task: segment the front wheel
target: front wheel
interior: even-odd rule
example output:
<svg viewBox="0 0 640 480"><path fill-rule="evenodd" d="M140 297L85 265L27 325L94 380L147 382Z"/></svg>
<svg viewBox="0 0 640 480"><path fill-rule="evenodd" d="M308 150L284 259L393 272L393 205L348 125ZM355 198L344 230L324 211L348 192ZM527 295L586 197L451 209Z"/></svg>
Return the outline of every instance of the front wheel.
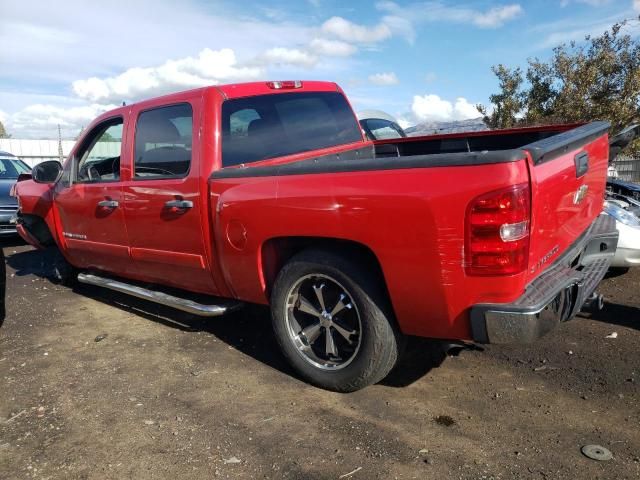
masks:
<svg viewBox="0 0 640 480"><path fill-rule="evenodd" d="M72 287L76 284L79 271L68 262L57 247L50 247L50 259L52 271L51 275L51 279L55 282L68 287Z"/></svg>
<svg viewBox="0 0 640 480"><path fill-rule="evenodd" d="M392 319L386 295L380 281L366 269L344 257L328 252L313 250L296 255L284 266L277 278L273 289L271 307L274 332L284 355L296 371L312 384L330 390L344 392L354 391L382 380L396 364L403 339Z"/></svg>

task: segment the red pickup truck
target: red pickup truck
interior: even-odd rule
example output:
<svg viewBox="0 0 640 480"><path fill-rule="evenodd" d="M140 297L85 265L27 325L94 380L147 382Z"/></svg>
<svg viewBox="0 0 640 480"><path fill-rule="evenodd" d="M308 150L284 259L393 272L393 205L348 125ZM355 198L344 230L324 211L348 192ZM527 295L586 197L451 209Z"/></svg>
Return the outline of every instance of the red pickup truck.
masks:
<svg viewBox="0 0 640 480"><path fill-rule="evenodd" d="M591 299L616 249L617 235L612 218L601 215L608 157L607 122L368 141L339 85L327 82L277 81L207 87L124 106L99 116L85 131L62 168L58 162L41 163L15 186L20 206L18 230L28 242L38 247L57 246L78 281L109 288L201 315L219 316L245 302L271 305L274 332L285 357L301 376L318 386L339 391L352 391L383 379L396 363L406 335L489 343L530 342L572 317Z"/></svg>

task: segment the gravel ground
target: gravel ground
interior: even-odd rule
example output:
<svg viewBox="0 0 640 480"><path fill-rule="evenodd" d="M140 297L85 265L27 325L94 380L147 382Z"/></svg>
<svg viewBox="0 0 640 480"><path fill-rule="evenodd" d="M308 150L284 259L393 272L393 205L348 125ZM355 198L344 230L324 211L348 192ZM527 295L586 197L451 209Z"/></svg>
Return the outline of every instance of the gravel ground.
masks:
<svg viewBox="0 0 640 480"><path fill-rule="evenodd" d="M4 247L8 265L7 317L0 332L0 478L119 479L183 478L384 479L458 478L463 479L546 479L640 479L640 269L605 280L601 289L608 299L603 311L571 321L534 345L467 349L446 356L438 343L413 339L401 366L382 383L353 394L336 394L310 387L296 378L277 352L266 310L254 307L222 319L204 320L110 292L84 286L69 289L47 281L44 254L22 245ZM613 460L601 463L584 457L579 449L586 444L600 444L613 452Z"/></svg>

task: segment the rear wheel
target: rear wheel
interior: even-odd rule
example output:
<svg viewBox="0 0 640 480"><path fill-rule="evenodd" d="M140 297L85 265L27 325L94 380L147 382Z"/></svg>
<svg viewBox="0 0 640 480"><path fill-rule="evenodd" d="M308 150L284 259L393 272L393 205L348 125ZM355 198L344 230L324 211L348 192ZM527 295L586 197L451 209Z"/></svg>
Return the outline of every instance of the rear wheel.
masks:
<svg viewBox="0 0 640 480"><path fill-rule="evenodd" d="M295 370L310 383L326 389L343 392L354 391L376 382L385 377L396 363L403 340L392 319L386 295L382 286L375 276L359 265L341 256L324 251L310 250L297 255L283 267L276 280L272 295L272 317L275 334L283 353Z"/></svg>

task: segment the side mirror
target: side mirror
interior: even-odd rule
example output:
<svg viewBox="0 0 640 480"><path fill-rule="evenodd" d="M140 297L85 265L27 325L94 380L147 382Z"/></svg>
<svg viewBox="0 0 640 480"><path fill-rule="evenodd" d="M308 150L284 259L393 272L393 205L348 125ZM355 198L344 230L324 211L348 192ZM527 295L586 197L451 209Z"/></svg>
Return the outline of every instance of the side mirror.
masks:
<svg viewBox="0 0 640 480"><path fill-rule="evenodd" d="M16 183L27 180L31 180L32 178L32 174L30 173L20 173L18 177Z"/></svg>
<svg viewBox="0 0 640 480"><path fill-rule="evenodd" d="M62 172L62 166L59 162L55 160L47 161L37 164L32 170L32 177L35 182L44 184L53 183L57 181L60 176Z"/></svg>

